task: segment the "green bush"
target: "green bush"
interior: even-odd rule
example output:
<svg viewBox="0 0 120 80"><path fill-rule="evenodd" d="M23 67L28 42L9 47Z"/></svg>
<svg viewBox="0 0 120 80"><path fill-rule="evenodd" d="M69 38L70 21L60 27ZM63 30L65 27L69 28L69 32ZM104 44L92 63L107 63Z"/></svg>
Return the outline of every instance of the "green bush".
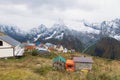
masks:
<svg viewBox="0 0 120 80"><path fill-rule="evenodd" d="M42 55L40 55L38 56L46 58L49 59L47 58L52 59L54 58L59 55L55 54L57 53L52 52L50 52L49 55L46 56Z"/></svg>
<svg viewBox="0 0 120 80"><path fill-rule="evenodd" d="M37 56L38 54L38 50L34 49L36 50L32 50L31 54L33 55L31 56Z"/></svg>

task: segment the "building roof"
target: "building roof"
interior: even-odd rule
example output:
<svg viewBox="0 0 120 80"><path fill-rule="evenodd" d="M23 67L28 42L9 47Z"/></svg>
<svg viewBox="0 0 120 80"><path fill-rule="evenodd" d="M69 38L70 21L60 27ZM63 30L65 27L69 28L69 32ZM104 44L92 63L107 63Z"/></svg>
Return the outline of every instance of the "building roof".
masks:
<svg viewBox="0 0 120 80"><path fill-rule="evenodd" d="M33 43L28 43L24 46L35 46L35 44Z"/></svg>
<svg viewBox="0 0 120 80"><path fill-rule="evenodd" d="M49 51L45 48L38 48L39 51Z"/></svg>
<svg viewBox="0 0 120 80"><path fill-rule="evenodd" d="M74 65L74 61L72 60L68 60L67 59L66 64L73 65Z"/></svg>
<svg viewBox="0 0 120 80"><path fill-rule="evenodd" d="M73 61L76 62L84 62L89 63L93 63L93 61L92 57L86 57L83 56L79 57L73 57Z"/></svg>
<svg viewBox="0 0 120 80"><path fill-rule="evenodd" d="M60 56L59 56L55 58L54 57L53 62L61 61L65 63L66 61L66 59L64 57Z"/></svg>
<svg viewBox="0 0 120 80"><path fill-rule="evenodd" d="M12 38L6 35L1 35L0 38L2 40L13 46L16 46L21 43Z"/></svg>
<svg viewBox="0 0 120 80"><path fill-rule="evenodd" d="M48 47L50 47L55 46L51 43L46 43L45 45Z"/></svg>

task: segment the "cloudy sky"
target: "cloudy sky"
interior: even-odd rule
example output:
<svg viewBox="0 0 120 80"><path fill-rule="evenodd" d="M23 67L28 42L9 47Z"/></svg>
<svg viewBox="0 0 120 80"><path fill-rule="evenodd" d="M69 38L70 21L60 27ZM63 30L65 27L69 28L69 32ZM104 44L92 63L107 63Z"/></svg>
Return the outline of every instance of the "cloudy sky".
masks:
<svg viewBox="0 0 120 80"><path fill-rule="evenodd" d="M85 20L89 22L100 22L104 20L111 20L116 18L120 18L120 0L0 0L0 23L3 24L17 25L19 27L26 30L31 28L36 27L41 24L44 24L49 27L53 25L58 19L62 19L66 25L76 27L75 25L81 21L81 20Z"/></svg>

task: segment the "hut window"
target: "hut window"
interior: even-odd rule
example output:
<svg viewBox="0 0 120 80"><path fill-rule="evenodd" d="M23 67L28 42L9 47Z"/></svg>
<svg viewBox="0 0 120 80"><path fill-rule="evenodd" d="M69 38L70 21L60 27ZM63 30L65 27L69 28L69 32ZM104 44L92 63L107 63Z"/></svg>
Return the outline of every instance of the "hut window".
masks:
<svg viewBox="0 0 120 80"><path fill-rule="evenodd" d="M0 46L3 46L3 42L1 40L0 42Z"/></svg>

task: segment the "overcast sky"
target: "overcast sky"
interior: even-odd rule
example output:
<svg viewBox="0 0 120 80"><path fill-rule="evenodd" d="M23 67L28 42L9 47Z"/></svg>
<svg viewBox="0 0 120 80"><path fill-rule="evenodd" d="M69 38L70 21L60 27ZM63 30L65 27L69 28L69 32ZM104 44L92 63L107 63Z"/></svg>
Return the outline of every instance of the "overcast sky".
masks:
<svg viewBox="0 0 120 80"><path fill-rule="evenodd" d="M89 22L100 22L104 20L111 20L116 18L120 18L120 0L0 0L0 23L3 24L7 24L16 25L21 28L26 30L31 28L39 26L40 24L44 24L48 27L52 26L59 18L63 20L66 25L74 26L75 28L76 23L79 23L79 21L83 20L83 19ZM72 23L74 24L71 24Z"/></svg>

